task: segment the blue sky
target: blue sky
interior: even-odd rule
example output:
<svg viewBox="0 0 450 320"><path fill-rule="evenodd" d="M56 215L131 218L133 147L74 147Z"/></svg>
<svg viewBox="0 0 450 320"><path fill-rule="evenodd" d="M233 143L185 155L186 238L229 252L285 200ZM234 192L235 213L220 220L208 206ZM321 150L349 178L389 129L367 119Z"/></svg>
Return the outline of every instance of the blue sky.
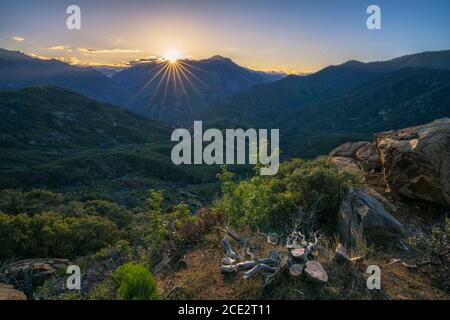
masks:
<svg viewBox="0 0 450 320"><path fill-rule="evenodd" d="M230 57L241 65L260 70L280 70L290 72L314 71L327 65L340 63L352 59L364 61L383 60L406 54L424 51L450 49L450 0L395 0L381 1L349 0L341 1L309 0L280 0L274 1L252 0L230 0L226 1L206 0L166 0L152 1L134 0L122 1L114 0L50 1L0 0L0 47L21 51L39 56L63 59L74 63L107 64L122 64L132 60L155 56L164 56L170 51L176 51L181 57L198 59L217 54ZM82 14L82 30L68 30L65 25L66 7L71 4L80 5ZM380 5L382 14L382 30L369 31L366 27L366 9L371 4Z"/></svg>

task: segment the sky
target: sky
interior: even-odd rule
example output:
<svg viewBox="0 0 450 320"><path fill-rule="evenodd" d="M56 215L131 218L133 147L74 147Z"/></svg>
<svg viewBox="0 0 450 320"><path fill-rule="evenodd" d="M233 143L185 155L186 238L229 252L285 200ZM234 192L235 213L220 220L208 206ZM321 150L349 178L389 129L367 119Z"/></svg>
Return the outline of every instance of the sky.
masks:
<svg viewBox="0 0 450 320"><path fill-rule="evenodd" d="M403 55L417 52L450 49L450 0L342 0L229 0L225 1L209 0L68 0L16 0L12 1L0 0L0 47L9 50L17 50L43 58L56 58L72 63L98 65L124 65L139 59L171 55L191 59L203 59L217 54L231 58L238 64L257 70L280 71L291 73L314 72L328 65L337 64L353 59L363 61L385 60ZM76 4L81 8L81 30L70 30L66 28L67 6ZM368 5L377 4L381 9L381 30L369 30L366 25Z"/></svg>

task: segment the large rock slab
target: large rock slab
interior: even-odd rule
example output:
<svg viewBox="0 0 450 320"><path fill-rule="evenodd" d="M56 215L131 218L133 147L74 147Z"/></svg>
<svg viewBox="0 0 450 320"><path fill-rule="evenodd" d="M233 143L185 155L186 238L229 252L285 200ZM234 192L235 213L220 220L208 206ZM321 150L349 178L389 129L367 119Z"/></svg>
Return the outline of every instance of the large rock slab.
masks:
<svg viewBox="0 0 450 320"><path fill-rule="evenodd" d="M373 143L366 143L356 150L355 157L358 162L363 166L365 170L377 170L380 168L381 164L380 158L377 149Z"/></svg>
<svg viewBox="0 0 450 320"><path fill-rule="evenodd" d="M340 171L343 171L355 174L356 175L361 177L365 176L363 171L358 164L357 161L351 158L343 157L332 157L331 156L330 161L335 164L336 168Z"/></svg>
<svg viewBox="0 0 450 320"><path fill-rule="evenodd" d="M0 301L5 300L27 300L26 296L22 291L14 289L15 288L11 285L1 284L0 282Z"/></svg>
<svg viewBox="0 0 450 320"><path fill-rule="evenodd" d="M389 188L395 192L407 198L422 200L445 205L450 205L450 118L444 118L425 125L375 134L375 145L380 155L386 181Z"/></svg>
<svg viewBox="0 0 450 320"><path fill-rule="evenodd" d="M373 143L366 141L362 141L358 142L348 142L341 145L336 148L328 154L332 157L342 157L351 158L355 159L356 155L356 152L362 147L367 145L371 145Z"/></svg>
<svg viewBox="0 0 450 320"><path fill-rule="evenodd" d="M364 190L350 188L342 202L338 214L338 219L337 224L339 236L347 247L355 247L361 244L365 244L369 242L381 245L395 238L401 237L405 235L406 231L405 227L388 212L378 200Z"/></svg>
<svg viewBox="0 0 450 320"><path fill-rule="evenodd" d="M335 163L339 170L348 171L359 175L363 174L362 169L369 171L379 169L381 164L377 149L373 143L365 141L359 142L349 142L339 146L329 153L330 160Z"/></svg>
<svg viewBox="0 0 450 320"><path fill-rule="evenodd" d="M40 285L46 280L50 277L54 275L58 269L65 269L71 264L69 260L65 259L49 258L47 259L29 259L16 261L10 264L6 269L4 274L6 278L12 278L18 281L31 280L33 285L36 286Z"/></svg>

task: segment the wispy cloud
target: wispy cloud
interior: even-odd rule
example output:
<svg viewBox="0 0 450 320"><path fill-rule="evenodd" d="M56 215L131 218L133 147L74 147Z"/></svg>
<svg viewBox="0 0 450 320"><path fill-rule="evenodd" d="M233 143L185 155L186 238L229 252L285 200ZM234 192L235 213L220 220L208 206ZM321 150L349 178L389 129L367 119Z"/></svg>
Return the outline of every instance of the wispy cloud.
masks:
<svg viewBox="0 0 450 320"><path fill-rule="evenodd" d="M117 48L111 49L101 49L81 48L77 48L78 51L84 54L102 54L121 53L136 53L140 52L140 50L130 49L121 49Z"/></svg>
<svg viewBox="0 0 450 320"><path fill-rule="evenodd" d="M69 46L63 45L57 45L59 46L55 46L48 48L48 49L52 51L64 51L69 49Z"/></svg>
<svg viewBox="0 0 450 320"><path fill-rule="evenodd" d="M41 55L38 55L34 53L29 53L28 55L34 58L35 58L43 60L49 60L52 59Z"/></svg>
<svg viewBox="0 0 450 320"><path fill-rule="evenodd" d="M58 60L65 63L72 65L76 65L80 64L80 61L75 57L56 57L52 59Z"/></svg>
<svg viewBox="0 0 450 320"><path fill-rule="evenodd" d="M160 58L156 56L150 56L150 57L138 59L139 60L133 60L125 63L128 65L134 65L159 61Z"/></svg>
<svg viewBox="0 0 450 320"><path fill-rule="evenodd" d="M65 56L50 57L33 53L26 53L31 57L43 60L56 60L72 65L80 66L85 67L100 67L98 66L107 67L113 67L122 68L130 66L127 62L116 63L110 64L112 63L92 62L81 61L76 57L72 56L64 57Z"/></svg>
<svg viewBox="0 0 450 320"><path fill-rule="evenodd" d="M21 42L25 41L25 38L19 36L16 36L12 37L12 40L19 42Z"/></svg>
<svg viewBox="0 0 450 320"><path fill-rule="evenodd" d="M57 60L68 64L75 65L81 64L80 63L80 61L75 57L65 57L61 56L57 57L49 57L33 53L29 53L28 55L34 58L40 59L43 60Z"/></svg>

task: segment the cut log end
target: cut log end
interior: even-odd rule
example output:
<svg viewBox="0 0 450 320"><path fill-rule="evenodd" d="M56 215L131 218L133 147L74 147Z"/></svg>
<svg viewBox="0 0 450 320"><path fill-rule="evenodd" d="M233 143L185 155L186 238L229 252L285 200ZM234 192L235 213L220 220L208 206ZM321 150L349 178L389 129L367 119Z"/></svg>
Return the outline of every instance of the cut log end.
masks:
<svg viewBox="0 0 450 320"><path fill-rule="evenodd" d="M299 258L304 256L305 252L305 249L303 248L295 248L290 251L292 256L295 258Z"/></svg>
<svg viewBox="0 0 450 320"><path fill-rule="evenodd" d="M317 283L327 283L328 279L328 275L319 262L315 261L308 261L306 264L305 273L308 277L308 278Z"/></svg>
<svg viewBox="0 0 450 320"><path fill-rule="evenodd" d="M303 271L304 267L304 265L300 264L293 264L290 268L290 274L295 277L299 276Z"/></svg>

